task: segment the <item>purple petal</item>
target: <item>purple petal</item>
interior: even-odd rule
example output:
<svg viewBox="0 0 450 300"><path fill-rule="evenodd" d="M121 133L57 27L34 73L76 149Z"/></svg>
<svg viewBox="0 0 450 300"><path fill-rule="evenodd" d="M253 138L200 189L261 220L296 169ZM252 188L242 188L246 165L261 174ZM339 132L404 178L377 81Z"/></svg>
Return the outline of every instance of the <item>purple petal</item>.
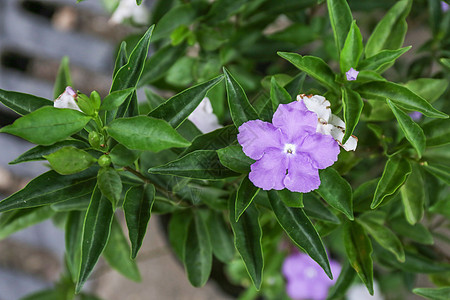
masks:
<svg viewBox="0 0 450 300"><path fill-rule="evenodd" d="M306 107L303 101L295 101L288 104L280 104L277 109L273 116L272 124L277 128L280 128L284 134L288 137L288 141L292 142L300 137L299 136L303 135L305 131L310 132L315 132L317 127L318 119L316 113L309 111Z"/></svg>
<svg viewBox="0 0 450 300"><path fill-rule="evenodd" d="M273 189L280 190L285 188L283 181L286 175L286 171L288 163L287 156L280 149L274 148L268 148L265 152L261 159L257 161L251 165L251 171L249 174L249 178L252 183L256 186L265 190L269 190Z"/></svg>
<svg viewBox="0 0 450 300"><path fill-rule="evenodd" d="M350 68L346 73L346 77L348 81L352 81L356 80L359 73L360 72L352 68Z"/></svg>
<svg viewBox="0 0 450 300"><path fill-rule="evenodd" d="M258 120L252 120L242 124L239 128L239 133L237 137L239 143L242 147L245 154L249 157L255 160L260 159L263 155L266 149L271 148L278 148L282 149L283 145L281 141L282 135L280 131L275 128L272 124Z"/></svg>
<svg viewBox="0 0 450 300"><path fill-rule="evenodd" d="M328 167L332 165L337 159L340 149L338 143L334 140L332 136L318 133L314 133L306 136L298 151L306 154L310 157L312 162L312 166L317 169L323 169Z"/></svg>
<svg viewBox="0 0 450 300"><path fill-rule="evenodd" d="M304 156L300 154L296 155L289 159L288 169L288 173L285 178L283 182L286 188L294 192L298 192L305 193L309 192L318 188L320 184L320 180L318 170L312 166L309 158Z"/></svg>

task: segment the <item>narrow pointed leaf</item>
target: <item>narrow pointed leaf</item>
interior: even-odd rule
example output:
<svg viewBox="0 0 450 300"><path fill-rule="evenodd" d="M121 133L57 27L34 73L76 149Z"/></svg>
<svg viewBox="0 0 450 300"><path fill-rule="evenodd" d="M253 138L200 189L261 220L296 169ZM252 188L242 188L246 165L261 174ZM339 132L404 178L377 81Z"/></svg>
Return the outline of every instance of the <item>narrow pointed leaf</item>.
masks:
<svg viewBox="0 0 450 300"><path fill-rule="evenodd" d="M223 77L222 74L208 81L192 87L172 97L157 107L149 113L149 116L167 121L173 128L179 127L190 114L191 114L204 98L209 90L222 81Z"/></svg>
<svg viewBox="0 0 450 300"><path fill-rule="evenodd" d="M376 54L372 56L361 61L358 66L358 70L371 70L380 73L384 71L386 66L393 64L397 58L398 58L406 52L410 50L411 46L406 47L395 50L383 50Z"/></svg>
<svg viewBox="0 0 450 300"><path fill-rule="evenodd" d="M70 73L69 64L69 58L68 56L64 56L61 60L61 61L56 78L53 91L53 95L54 99L58 98L62 93L64 93L66 87L68 86L72 86L72 82Z"/></svg>
<svg viewBox="0 0 450 300"><path fill-rule="evenodd" d="M54 143L65 139L75 133L79 131L89 122L91 118L78 111L67 109L62 109L51 107L43 107L18 119L12 124L1 128L0 132L8 133L18 136L36 144L43 145L50 145Z"/></svg>
<svg viewBox="0 0 450 300"><path fill-rule="evenodd" d="M28 94L13 91L9 91L0 89L0 102L12 110L21 115L25 115L30 113L42 107L47 106L53 106L53 101L43 98Z"/></svg>
<svg viewBox="0 0 450 300"><path fill-rule="evenodd" d="M433 164L429 164L427 165L423 165L423 168L433 175L441 180L447 184L450 185L450 168L446 166L441 164L442 165ZM1 205L1 201L0 203Z"/></svg>
<svg viewBox="0 0 450 300"><path fill-rule="evenodd" d="M71 275L73 282L77 281L81 260L81 249L82 241L83 225L85 217L85 211L70 211L68 215L66 222L65 231L65 242L66 256L65 256L69 271Z"/></svg>
<svg viewBox="0 0 450 300"><path fill-rule="evenodd" d="M362 54L363 50L362 36L358 27L356 24L356 21L353 21L340 54L340 65L341 73L345 73L351 68L357 68L359 60Z"/></svg>
<svg viewBox="0 0 450 300"><path fill-rule="evenodd" d="M121 198L122 188L122 183L121 179L119 175L115 169L110 167L106 167L99 170L97 177L97 183L102 195L106 197L112 204L114 208Z"/></svg>
<svg viewBox="0 0 450 300"><path fill-rule="evenodd" d="M404 86L406 87L418 95L425 99L430 103L432 103L438 99L446 91L449 84L449 81L445 79L431 78L420 78L408 81Z"/></svg>
<svg viewBox="0 0 450 300"><path fill-rule="evenodd" d="M393 219L390 221L390 225L391 229L400 235L412 240L418 243L426 245L430 245L434 244L434 240L432 235L428 229L423 225L419 223L412 225L409 223L402 216Z"/></svg>
<svg viewBox="0 0 450 300"><path fill-rule="evenodd" d="M120 45L115 62L115 64L113 74L113 78L115 77L120 68L127 64L128 60L128 56L126 48L126 43L124 40Z"/></svg>
<svg viewBox="0 0 450 300"><path fill-rule="evenodd" d="M426 143L426 138L424 133L422 129L418 124L414 122L410 116L401 110L391 101L387 100L389 106L397 119L398 123L406 138L409 141L416 151L420 159L425 149Z"/></svg>
<svg viewBox="0 0 450 300"><path fill-rule="evenodd" d="M420 221L424 215L425 194L424 185L424 181L420 171L416 165L412 165L412 172L408 177L404 185L400 189L401 196L406 218L409 223L413 225Z"/></svg>
<svg viewBox="0 0 450 300"><path fill-rule="evenodd" d="M207 220L207 227L211 241L213 253L220 261L224 263L228 263L232 260L234 256L235 250L232 233L225 222L222 212L218 212L211 210L209 218Z"/></svg>
<svg viewBox="0 0 450 300"><path fill-rule="evenodd" d="M233 145L217 150L218 155L221 163L229 169L239 173L246 173L250 172L250 165L254 163L255 161L248 157L244 154L240 145Z"/></svg>
<svg viewBox="0 0 450 300"><path fill-rule="evenodd" d="M277 111L276 110L279 104L286 104L292 102L292 99L289 93L283 87L279 85L274 76L271 78L270 99L271 97L273 111Z"/></svg>
<svg viewBox="0 0 450 300"><path fill-rule="evenodd" d="M141 246L146 233L149 220L151 216L151 210L154 202L155 194L155 189L153 185L132 187L127 191L123 205L124 212L129 234L129 238L132 246L131 253L131 258L135 258Z"/></svg>
<svg viewBox="0 0 450 300"><path fill-rule="evenodd" d="M439 288L417 288L413 289L413 293L415 293L415 294L431 300L448 300L448 298L450 294L450 287L441 287Z"/></svg>
<svg viewBox="0 0 450 300"><path fill-rule="evenodd" d="M277 191L279 198L283 201L286 206L291 207L297 207L302 208L304 207L303 200L303 193L296 192L292 192L287 189L285 189Z"/></svg>
<svg viewBox="0 0 450 300"><path fill-rule="evenodd" d="M356 274L354 270L349 263L345 263L335 284L329 289L327 298L325 299L329 300L340 299L345 296L346 293L348 289L351 285L354 279Z"/></svg>
<svg viewBox="0 0 450 300"><path fill-rule="evenodd" d="M187 154L196 150L217 150L228 146L236 140L237 131L236 127L232 125L229 125L222 128L217 129L211 132L197 136L192 142L191 146L188 147L181 155L183 156Z"/></svg>
<svg viewBox="0 0 450 300"><path fill-rule="evenodd" d="M340 224L339 218L331 211L329 207L324 204L315 194L309 193L303 195L303 202L304 206L303 208L305 212L308 216L310 218L318 219L319 220L336 224Z"/></svg>
<svg viewBox="0 0 450 300"><path fill-rule="evenodd" d="M169 241L172 248L177 257L182 261L183 261L185 249L188 230L190 224L192 220L193 215L191 210L184 210L182 211L176 212L171 215L168 228Z"/></svg>
<svg viewBox="0 0 450 300"><path fill-rule="evenodd" d="M346 38L351 26L353 18L349 7L346 0L327 0L327 4L329 15L330 21L333 31L336 44L338 51L341 50L345 42Z"/></svg>
<svg viewBox="0 0 450 300"><path fill-rule="evenodd" d="M245 211L252 202L255 197L259 191L260 189L255 186L249 179L247 175L241 182L237 191L236 198L235 206L235 210L236 222L238 221L240 217Z"/></svg>
<svg viewBox="0 0 450 300"><path fill-rule="evenodd" d="M347 88L342 88L342 98L344 114L344 119L346 127L344 136L342 140L342 144L344 144L352 134L355 128L359 121L360 116L362 112L364 104L362 100L360 95L352 90Z"/></svg>
<svg viewBox="0 0 450 300"><path fill-rule="evenodd" d="M101 102L100 110L112 110L117 108L135 91L134 87L126 89L116 91L111 93L103 99L102 104Z"/></svg>
<svg viewBox="0 0 450 300"><path fill-rule="evenodd" d="M423 131L426 137L426 146L429 147L445 145L450 143L450 120L448 119L443 120L442 118L438 120L434 120L423 125Z"/></svg>
<svg viewBox="0 0 450 300"><path fill-rule="evenodd" d="M268 192L270 204L280 225L294 243L296 245L307 253L310 257L316 261L331 280L333 277L326 252L322 241L314 226L301 208L294 208L286 206L275 191L270 191Z"/></svg>

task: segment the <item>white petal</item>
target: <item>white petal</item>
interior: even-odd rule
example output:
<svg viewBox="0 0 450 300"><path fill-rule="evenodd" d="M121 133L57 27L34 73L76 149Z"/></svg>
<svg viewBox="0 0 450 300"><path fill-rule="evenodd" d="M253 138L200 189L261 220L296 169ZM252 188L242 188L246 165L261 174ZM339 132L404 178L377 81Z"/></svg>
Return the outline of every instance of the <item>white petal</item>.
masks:
<svg viewBox="0 0 450 300"><path fill-rule="evenodd" d="M330 110L331 103L324 97L319 95L315 95L310 97L309 96L305 96L301 97L301 95L299 95L300 99L302 99L307 109L317 114L318 118L326 122L328 122L329 119L331 114L331 108Z"/></svg>
<svg viewBox="0 0 450 300"><path fill-rule="evenodd" d="M76 94L74 96L70 89L66 88L66 91L57 98L54 102L54 107L59 108L67 108L80 111L81 112L75 100Z"/></svg>
<svg viewBox="0 0 450 300"><path fill-rule="evenodd" d="M212 106L209 98L205 97L199 105L191 114L188 118L198 129L204 133L210 132L222 127L219 123L217 116L213 112Z"/></svg>
<svg viewBox="0 0 450 300"><path fill-rule="evenodd" d="M333 125L337 127L343 128L344 129L346 128L345 125L344 121L337 116L333 114L329 117L328 123Z"/></svg>
<svg viewBox="0 0 450 300"><path fill-rule="evenodd" d="M118 6L114 12L110 20L111 23L117 24L121 23L127 19L132 19L135 23L142 24L146 24L149 20L149 13L147 9L143 3L138 6L135 0L121 0Z"/></svg>
<svg viewBox="0 0 450 300"><path fill-rule="evenodd" d="M338 127L333 126L333 128L331 131L331 136L347 151L355 151L355 150L357 146L357 138L353 136L350 137L344 145L342 145L342 140L344 136L344 130Z"/></svg>

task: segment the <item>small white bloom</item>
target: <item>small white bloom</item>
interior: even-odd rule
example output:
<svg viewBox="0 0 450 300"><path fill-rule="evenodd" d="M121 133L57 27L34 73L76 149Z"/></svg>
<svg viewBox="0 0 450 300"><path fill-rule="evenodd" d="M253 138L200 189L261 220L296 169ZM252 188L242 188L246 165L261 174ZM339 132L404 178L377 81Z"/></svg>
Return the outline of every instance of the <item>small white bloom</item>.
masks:
<svg viewBox="0 0 450 300"><path fill-rule="evenodd" d="M138 6L135 0L121 0L118 6L111 17L110 22L114 24L119 24L128 19L130 19L134 22L138 24L147 24L149 21L149 13L147 9L143 3Z"/></svg>
<svg viewBox="0 0 450 300"><path fill-rule="evenodd" d="M67 108L80 111L81 112L75 100L75 99L77 95L75 91L74 91L72 87L68 86L67 88L66 86L65 92L58 97L58 98L54 100L54 107L59 108Z"/></svg>
<svg viewBox="0 0 450 300"><path fill-rule="evenodd" d="M330 109L331 103L324 97L319 95L307 96L302 94L297 96L297 101L303 101L308 110L313 112L317 114L318 118L318 122L316 132L330 135L347 151L355 151L357 144L358 139L354 136L350 136L346 143L342 145L342 141L345 134L345 123L337 116L332 114Z"/></svg>
<svg viewBox="0 0 450 300"><path fill-rule="evenodd" d="M205 97L195 110L191 114L188 118L201 132L206 133L210 132L222 127L219 123L217 116L213 113L213 109L209 98Z"/></svg>
<svg viewBox="0 0 450 300"><path fill-rule="evenodd" d="M384 299L381 293L378 285L376 281L374 281L373 284L374 291L374 295L373 296L369 294L365 285L361 284L358 284L351 286L346 295L348 300L384 300Z"/></svg>

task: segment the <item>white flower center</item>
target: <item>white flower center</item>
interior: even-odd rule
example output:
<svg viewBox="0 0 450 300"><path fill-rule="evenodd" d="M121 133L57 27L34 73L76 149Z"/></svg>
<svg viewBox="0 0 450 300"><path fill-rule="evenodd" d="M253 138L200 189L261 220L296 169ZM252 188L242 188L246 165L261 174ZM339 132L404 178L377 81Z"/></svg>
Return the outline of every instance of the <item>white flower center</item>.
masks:
<svg viewBox="0 0 450 300"><path fill-rule="evenodd" d="M317 274L317 272L314 268L310 267L306 268L305 272L305 276L310 279L315 278Z"/></svg>
<svg viewBox="0 0 450 300"><path fill-rule="evenodd" d="M284 152L288 154L295 154L296 148L297 147L293 144L285 144L284 148Z"/></svg>

